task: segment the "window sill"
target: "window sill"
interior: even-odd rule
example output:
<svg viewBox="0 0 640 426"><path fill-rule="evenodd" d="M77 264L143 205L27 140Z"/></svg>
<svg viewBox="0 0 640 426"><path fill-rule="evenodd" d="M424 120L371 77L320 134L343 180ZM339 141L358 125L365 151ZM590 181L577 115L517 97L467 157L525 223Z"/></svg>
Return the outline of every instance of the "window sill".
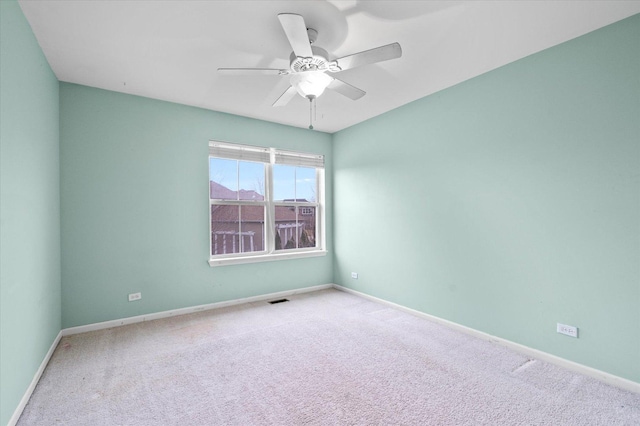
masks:
<svg viewBox="0 0 640 426"><path fill-rule="evenodd" d="M208 262L211 267L215 267L222 266L239 264L254 263L283 260L326 256L327 252L326 250L315 250L311 251L290 253L283 253L262 255L241 257L217 258L211 258Z"/></svg>

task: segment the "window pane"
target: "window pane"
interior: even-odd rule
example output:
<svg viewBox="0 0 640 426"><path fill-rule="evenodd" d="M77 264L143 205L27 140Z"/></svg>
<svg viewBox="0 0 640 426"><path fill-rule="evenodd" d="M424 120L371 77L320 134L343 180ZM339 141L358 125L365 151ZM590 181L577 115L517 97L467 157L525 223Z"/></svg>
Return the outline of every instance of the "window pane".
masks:
<svg viewBox="0 0 640 426"><path fill-rule="evenodd" d="M240 227L241 231L241 238L242 242L241 247L242 252L264 251L265 249L264 241L265 231L265 210L264 206L246 206L240 206L241 218L241 223Z"/></svg>
<svg viewBox="0 0 640 426"><path fill-rule="evenodd" d="M273 178L274 200L279 201L287 200L292 202L295 198L295 171L296 167L283 165L273 165Z"/></svg>
<svg viewBox="0 0 640 426"><path fill-rule="evenodd" d="M238 200L248 200L263 201L265 190L265 167L263 163L251 162L216 158L212 157L210 160L210 199Z"/></svg>
<svg viewBox="0 0 640 426"><path fill-rule="evenodd" d="M211 205L211 251L212 255L239 253L240 249L239 233L240 229L239 214L239 206L225 205Z"/></svg>
<svg viewBox="0 0 640 426"><path fill-rule="evenodd" d="M316 202L316 190L317 186L316 177L316 168L288 166L289 165L274 165L273 169L274 179L274 200L279 201L296 201L300 202L311 201Z"/></svg>
<svg viewBox="0 0 640 426"><path fill-rule="evenodd" d="M316 246L316 208L304 206L299 207L291 206L277 206L275 209L275 246L276 250L290 249L312 247Z"/></svg>
<svg viewBox="0 0 640 426"><path fill-rule="evenodd" d="M317 198L316 193L316 168L296 167L296 198L300 201L307 200L305 201L315 202Z"/></svg>
<svg viewBox="0 0 640 426"><path fill-rule="evenodd" d="M238 195L240 200L248 200L263 201L265 192L264 190L265 184L265 168L263 163L238 161L240 191Z"/></svg>
<svg viewBox="0 0 640 426"><path fill-rule="evenodd" d="M265 219L265 206L211 205L211 251L212 255L240 253L258 251L264 251Z"/></svg>
<svg viewBox="0 0 640 426"><path fill-rule="evenodd" d="M238 183L238 161L216 158L210 158L210 199L237 199Z"/></svg>

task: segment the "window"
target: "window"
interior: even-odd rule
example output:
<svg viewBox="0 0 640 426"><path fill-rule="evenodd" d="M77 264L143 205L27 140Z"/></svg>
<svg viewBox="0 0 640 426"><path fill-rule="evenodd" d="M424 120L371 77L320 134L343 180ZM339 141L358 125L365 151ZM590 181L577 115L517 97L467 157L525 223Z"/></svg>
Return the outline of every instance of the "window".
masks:
<svg viewBox="0 0 640 426"><path fill-rule="evenodd" d="M323 226L324 194L324 156L212 141L209 145L210 252L210 266L324 255L324 230Z"/></svg>

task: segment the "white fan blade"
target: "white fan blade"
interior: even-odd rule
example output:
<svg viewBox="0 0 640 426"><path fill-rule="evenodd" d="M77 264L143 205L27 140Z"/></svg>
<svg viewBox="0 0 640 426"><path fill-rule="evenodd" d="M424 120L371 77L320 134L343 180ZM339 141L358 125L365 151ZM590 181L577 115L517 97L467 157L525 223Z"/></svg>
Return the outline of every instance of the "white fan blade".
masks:
<svg viewBox="0 0 640 426"><path fill-rule="evenodd" d="M289 73L289 70L279 69L255 68L218 68L218 73L225 75L285 75Z"/></svg>
<svg viewBox="0 0 640 426"><path fill-rule="evenodd" d="M340 69L341 70L345 70L361 66L398 58L402 56L402 50L399 43L393 43L388 45L383 46L354 54L340 58L335 61Z"/></svg>
<svg viewBox="0 0 640 426"><path fill-rule="evenodd" d="M294 52L297 57L312 57L313 55L307 32L307 28L303 17L297 14L285 13L277 15Z"/></svg>
<svg viewBox="0 0 640 426"><path fill-rule="evenodd" d="M297 90L292 86L288 86L290 87L276 100L272 106L274 107L278 107L287 105L290 100L297 94Z"/></svg>
<svg viewBox="0 0 640 426"><path fill-rule="evenodd" d="M353 100L357 100L364 96L366 92L347 83L341 80L335 78L327 87Z"/></svg>

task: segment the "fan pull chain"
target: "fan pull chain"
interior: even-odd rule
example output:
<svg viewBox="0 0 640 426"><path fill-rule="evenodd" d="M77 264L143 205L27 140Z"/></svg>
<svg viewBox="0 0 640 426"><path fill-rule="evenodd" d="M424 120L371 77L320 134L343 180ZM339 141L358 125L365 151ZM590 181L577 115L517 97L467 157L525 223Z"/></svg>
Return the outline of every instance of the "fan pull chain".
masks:
<svg viewBox="0 0 640 426"><path fill-rule="evenodd" d="M313 124L312 126L313 120L313 112L314 102L313 102L315 98L310 96L309 98L310 104L310 122L309 129L312 130L313 130Z"/></svg>

